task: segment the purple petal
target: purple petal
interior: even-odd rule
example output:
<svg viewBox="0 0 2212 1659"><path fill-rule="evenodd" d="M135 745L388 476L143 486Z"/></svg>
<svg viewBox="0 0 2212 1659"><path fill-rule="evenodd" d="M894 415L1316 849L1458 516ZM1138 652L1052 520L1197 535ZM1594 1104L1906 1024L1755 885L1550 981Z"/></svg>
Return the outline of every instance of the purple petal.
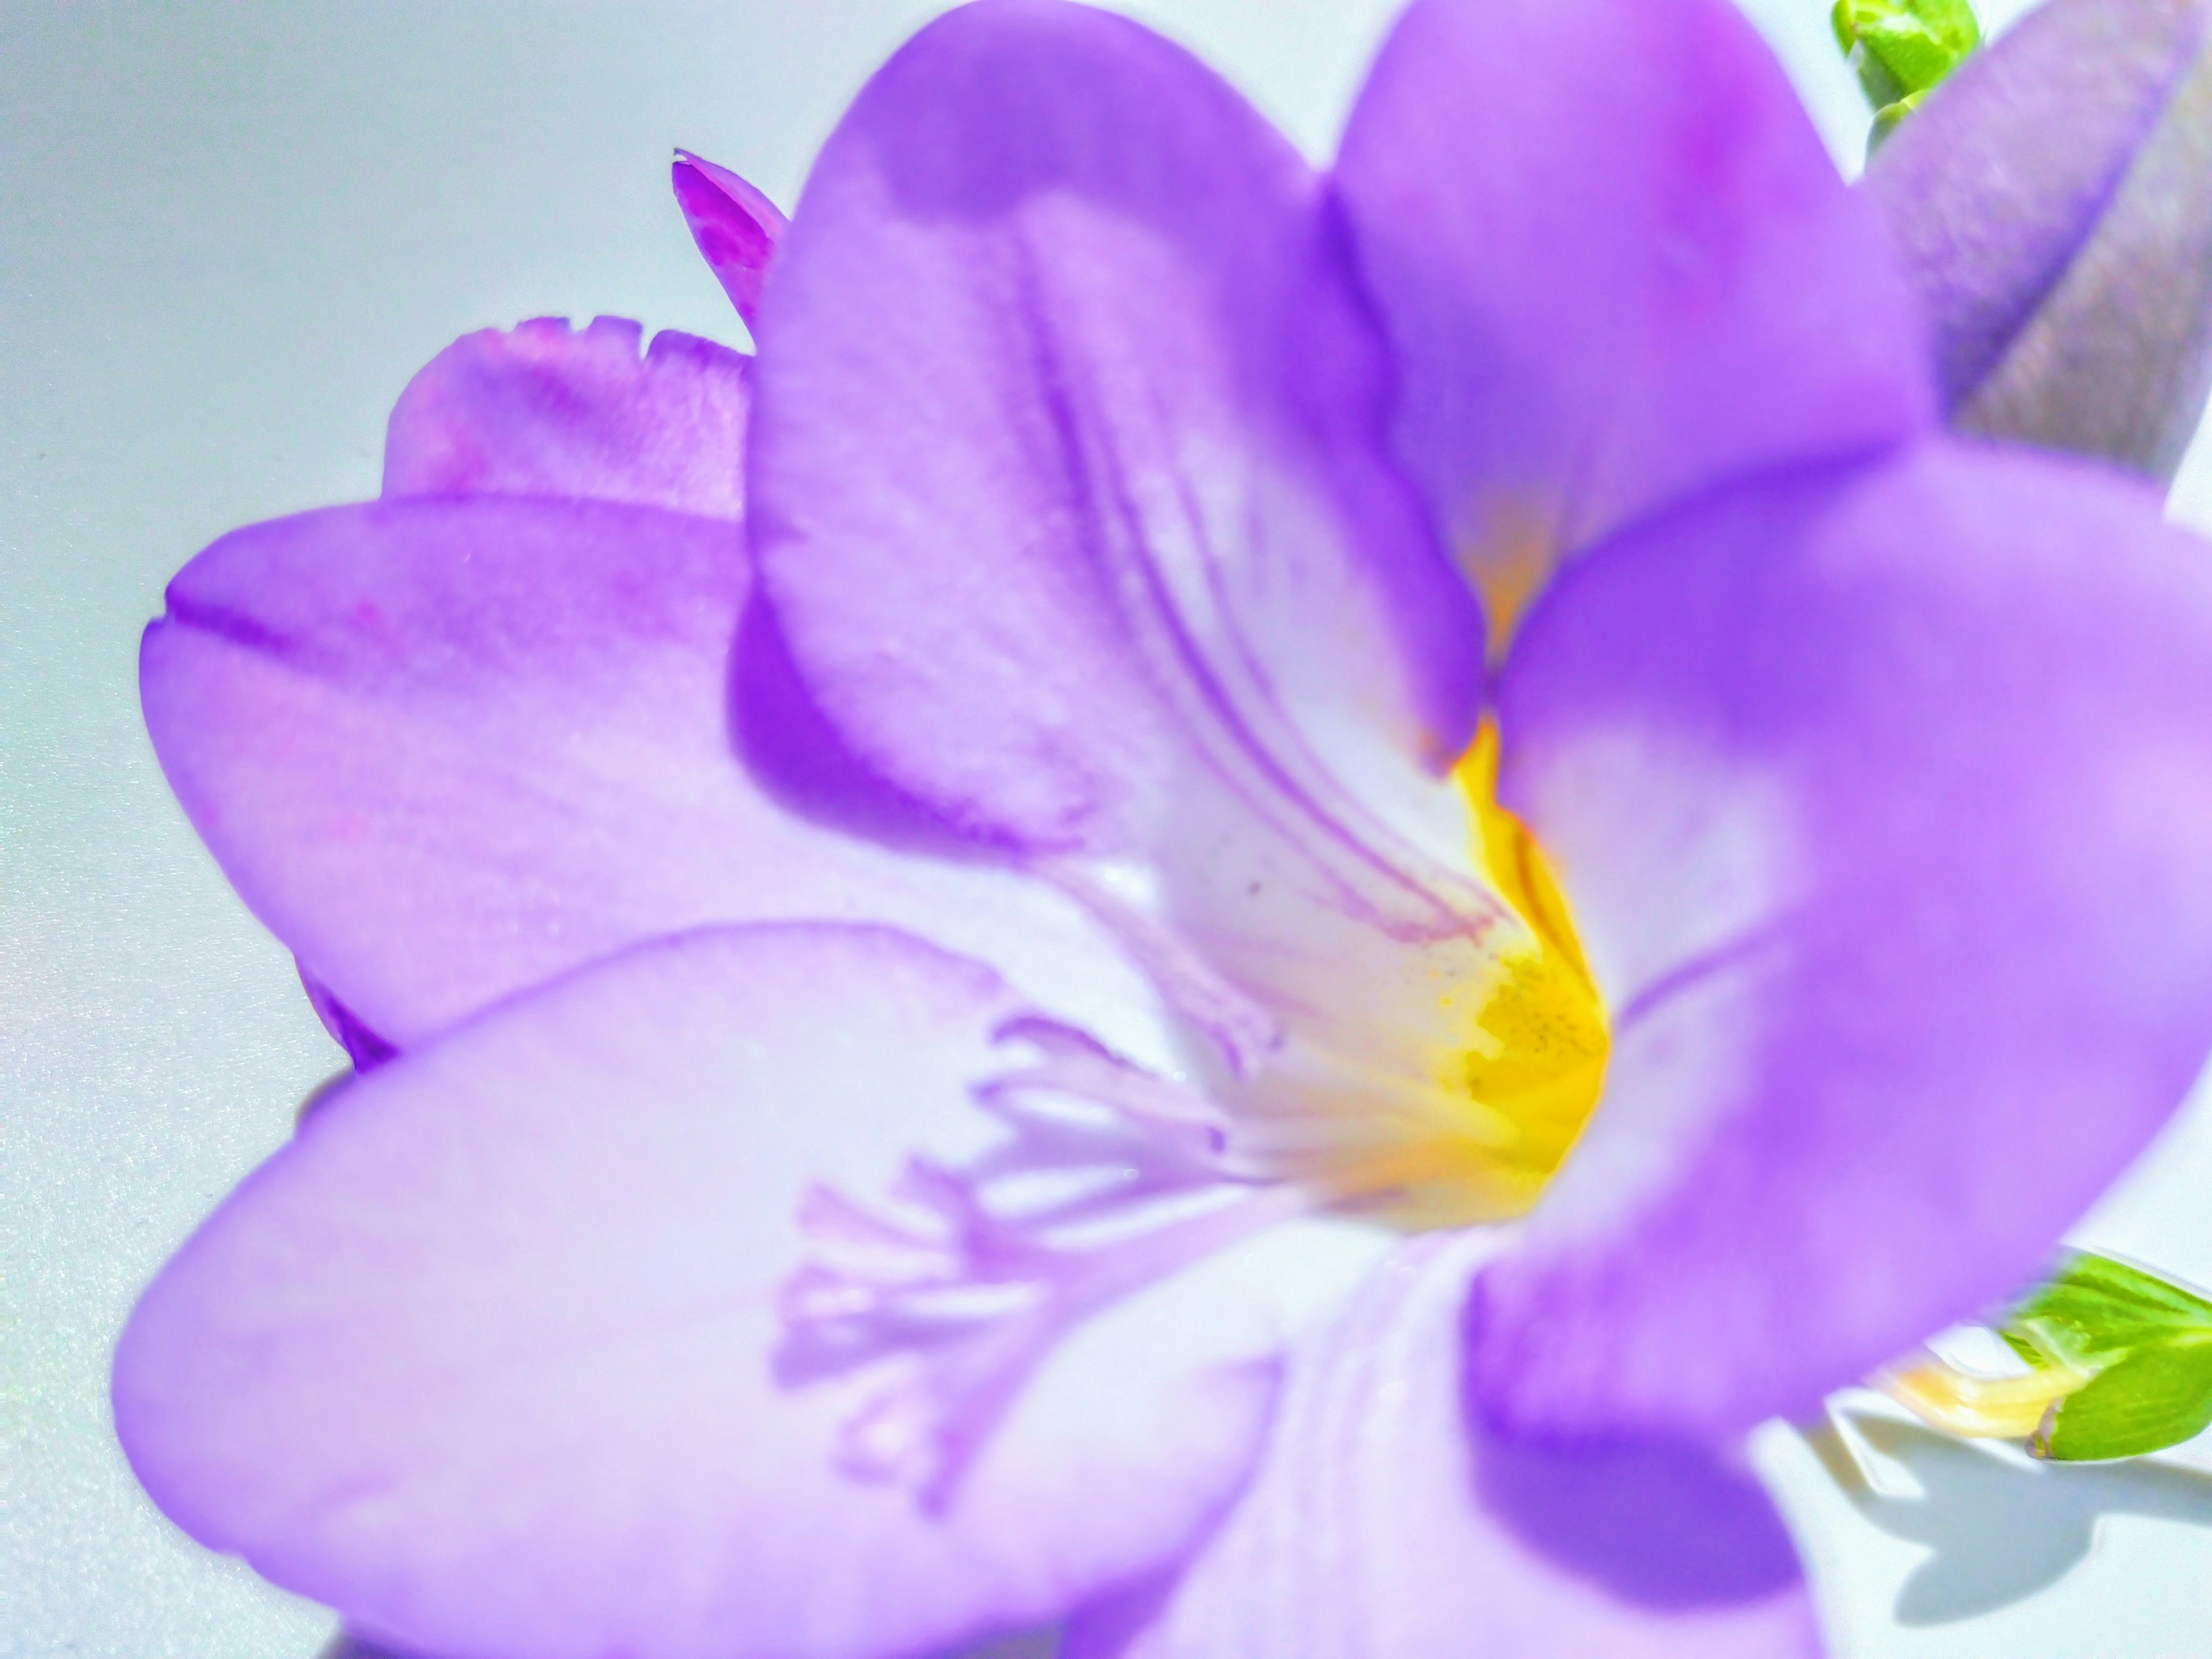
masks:
<svg viewBox="0 0 2212 1659"><path fill-rule="evenodd" d="M532 320L508 331L483 330L456 341L413 379L394 408L387 430L385 496L517 495L630 502L732 520L743 515L743 454L750 398L750 359L710 342L673 331L660 332L641 358L638 324L602 316L580 332L559 318Z"/></svg>
<svg viewBox="0 0 2212 1659"><path fill-rule="evenodd" d="M1941 441L1887 466L1819 471L1726 494L1593 552L1538 607L1502 678L1503 796L1553 855L1614 1021L1612 1064L1596 1115L1516 1251L1480 1281L1473 1382L1486 1407L1523 1429L1720 1434L1803 1409L1939 1328L2013 1293L2176 1107L2212 1041L2212 562L2201 542L2161 525L2152 493L2094 469Z"/></svg>
<svg viewBox="0 0 2212 1659"><path fill-rule="evenodd" d="M1020 981L1085 1018L1103 1017L1082 986L1132 981L1103 937L1042 885L991 867L906 855L816 826L765 794L731 745L732 646L750 586L740 531L726 522L609 504L487 498L334 509L235 532L196 559L171 585L168 616L148 630L141 674L149 729L177 795L244 897L358 1024L402 1047L495 999L647 937L718 921L810 916L903 922L1004 962Z"/></svg>
<svg viewBox="0 0 2212 1659"><path fill-rule="evenodd" d="M768 270L789 221L766 195L736 173L679 149L672 167L672 183L681 210L699 249L749 329L756 325Z"/></svg>
<svg viewBox="0 0 2212 1659"><path fill-rule="evenodd" d="M342 1611L364 1639L410 1652L562 1659L871 1659L1042 1620L1178 1553L1241 1480L1265 1425L1300 1247L1268 1240L1097 1314L1043 1364L940 1509L900 1485L839 1471L838 1440L878 1373L792 1389L773 1380L780 1290L801 1257L799 1206L815 1182L880 1194L912 1151L957 1160L995 1134L970 1091L1018 1062L994 1036L1020 1009L989 972L884 930L812 926L717 931L652 945L520 999L388 1065L335 1097L190 1241L142 1301L118 1347L113 1395L118 1432L147 1490L193 1536Z"/></svg>
<svg viewBox="0 0 2212 1659"><path fill-rule="evenodd" d="M1708 1452L1662 1443L1528 1444L1472 1425L1460 1396L1462 1322L1471 1245L1462 1242L1411 1245L1364 1285L1341 1321L1297 1351L1261 1467L1247 1492L1179 1578L1086 1613L1072 1627L1062 1659L1218 1659L1229 1655L1297 1656L1297 1659L1428 1659L1463 1653L1494 1659L1778 1659L1821 1652L1817 1628L1788 1535L1758 1482Z"/></svg>
<svg viewBox="0 0 2212 1659"><path fill-rule="evenodd" d="M750 477L755 544L801 677L864 760L979 835L1052 851L1122 851L1154 843L1199 774L1238 773L1250 790L1277 790L1322 755L1340 771L1442 765L1465 744L1479 692L1478 620L1382 456L1385 369L1317 181L1288 145L1194 59L1126 20L1049 0L985 0L926 28L868 86L823 150L776 270L775 301L765 320Z"/></svg>
<svg viewBox="0 0 2212 1659"><path fill-rule="evenodd" d="M1717 479L1766 465L1860 451L1911 434L1932 415L1919 325L1910 294L1886 264L1876 216L1843 185L1788 82L1737 9L1724 0L1416 0L1385 46L1349 124L1338 176L1364 270L1388 323L1400 369L1400 452L1429 494L1458 557L1491 597L1517 603L1559 554Z"/></svg>
<svg viewBox="0 0 2212 1659"><path fill-rule="evenodd" d="M2110 458L2170 481L2203 410L2212 376L2212 6L2201 0L2055 0L1972 59L1875 155L1864 188L1888 220L1934 323L1945 396L1967 429Z"/></svg>
<svg viewBox="0 0 2212 1659"><path fill-rule="evenodd" d="M301 981L312 1008L332 1039L343 1049L357 1071L367 1072L391 1060L398 1052L396 1046L371 1029L301 964L295 963Z"/></svg>

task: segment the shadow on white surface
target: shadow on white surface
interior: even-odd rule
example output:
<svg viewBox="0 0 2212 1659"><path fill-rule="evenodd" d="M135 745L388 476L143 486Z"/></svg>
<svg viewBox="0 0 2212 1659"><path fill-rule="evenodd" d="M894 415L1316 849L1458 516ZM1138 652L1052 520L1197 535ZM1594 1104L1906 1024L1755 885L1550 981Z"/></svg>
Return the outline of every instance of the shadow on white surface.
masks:
<svg viewBox="0 0 2212 1659"><path fill-rule="evenodd" d="M2103 1465L2039 1463L2016 1450L1958 1440L1906 1420L1848 1413L1848 1427L1869 1451L1902 1474L1917 1492L1896 1489L1883 1469L1878 1485L1834 1423L1804 1436L1808 1445L1860 1515L1881 1531L1931 1552L1899 1588L1892 1617L1907 1628L1944 1625L1992 1613L2041 1592L2090 1557L2097 1545L2100 1523L2107 1516L2132 1516L2212 1528L2212 1474L2144 1459Z"/></svg>

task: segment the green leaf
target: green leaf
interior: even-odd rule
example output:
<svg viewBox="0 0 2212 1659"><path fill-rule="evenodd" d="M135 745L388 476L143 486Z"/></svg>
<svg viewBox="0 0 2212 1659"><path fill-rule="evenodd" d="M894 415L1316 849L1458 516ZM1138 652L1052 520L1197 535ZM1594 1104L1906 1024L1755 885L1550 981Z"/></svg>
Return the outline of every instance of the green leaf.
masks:
<svg viewBox="0 0 2212 1659"><path fill-rule="evenodd" d="M2033 1349L2079 1370L2098 1371L2141 1348L2182 1340L2212 1341L2212 1302L2151 1274L2108 1257L2082 1252L2069 1257L2057 1273L2014 1309L2002 1328L2007 1341L2034 1364Z"/></svg>
<svg viewBox="0 0 2212 1659"><path fill-rule="evenodd" d="M2107 1365L2091 1382L2057 1404L2047 1430L2036 1437L2033 1448L2040 1455L2057 1461L2100 1461L2144 1455L2189 1440L2212 1425L2212 1336L2188 1336L2144 1346Z"/></svg>
<svg viewBox="0 0 2212 1659"><path fill-rule="evenodd" d="M1943 81L1981 42L1980 28L1968 0L1837 0L1831 20L1840 48L1850 60L1872 104L1895 121L1911 108L1917 98Z"/></svg>

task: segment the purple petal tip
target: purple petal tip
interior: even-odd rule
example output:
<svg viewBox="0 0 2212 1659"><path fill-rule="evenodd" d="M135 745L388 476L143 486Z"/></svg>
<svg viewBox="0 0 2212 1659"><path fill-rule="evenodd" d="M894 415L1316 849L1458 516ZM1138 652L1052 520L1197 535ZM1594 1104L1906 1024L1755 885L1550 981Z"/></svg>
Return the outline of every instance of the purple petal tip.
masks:
<svg viewBox="0 0 2212 1659"><path fill-rule="evenodd" d="M682 212L699 248L749 329L755 325L769 264L789 221L765 194L736 173L679 149L672 167L672 182Z"/></svg>

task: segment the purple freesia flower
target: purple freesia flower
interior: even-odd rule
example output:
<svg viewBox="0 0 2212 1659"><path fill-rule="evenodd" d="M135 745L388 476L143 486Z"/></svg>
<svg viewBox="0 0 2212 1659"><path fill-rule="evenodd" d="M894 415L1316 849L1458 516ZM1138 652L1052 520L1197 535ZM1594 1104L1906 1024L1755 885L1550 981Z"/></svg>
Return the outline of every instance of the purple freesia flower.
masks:
<svg viewBox="0 0 2212 1659"><path fill-rule="evenodd" d="M181 1525L399 1650L454 1659L880 1659L1069 1615L1074 1655L1419 1659L1454 1652L1723 1656L1818 1650L1796 1558L1738 1443L2016 1285L2179 1100L2212 1033L2212 567L2136 482L1945 436L1913 300L1760 46L1723 0L1416 0L1383 52L1325 179L1192 58L1130 22L1051 0L983 0L927 28L869 84L825 148L788 233L742 183L686 157L678 194L734 301L758 311L759 359L610 321L470 337L423 371L393 414L384 499L238 532L187 567L144 651L147 716L172 782L233 878L377 1068L331 1097L187 1245L140 1304L117 1358L118 1428L147 1488Z"/></svg>

